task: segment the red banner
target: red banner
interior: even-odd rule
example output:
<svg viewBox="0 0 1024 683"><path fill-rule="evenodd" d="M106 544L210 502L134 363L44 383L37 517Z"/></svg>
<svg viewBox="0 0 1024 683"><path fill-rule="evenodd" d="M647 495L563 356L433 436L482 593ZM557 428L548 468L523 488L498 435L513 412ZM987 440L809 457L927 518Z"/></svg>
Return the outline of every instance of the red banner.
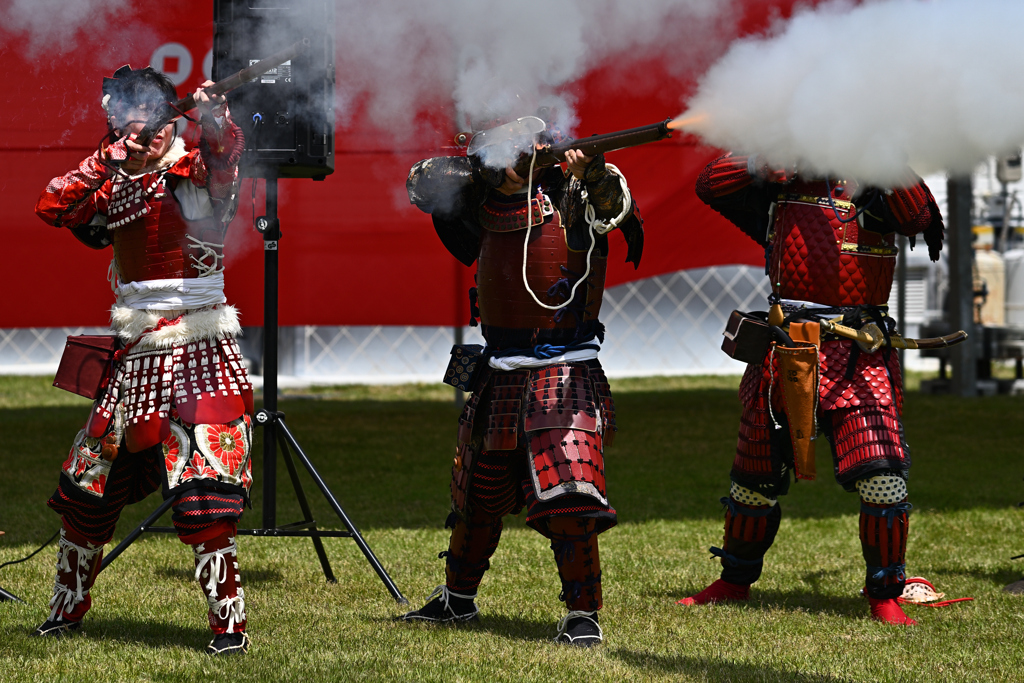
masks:
<svg viewBox="0 0 1024 683"><path fill-rule="evenodd" d="M0 49L0 67L5 77L5 122L0 134L0 185L6 262L15 286L0 310L0 328L105 325L113 298L105 277L112 253L87 249L67 232L46 225L33 214L34 202L51 177L65 173L93 151L106 129L100 102L100 80L123 62L152 66L178 76L182 95L204 81L212 43L212 9L209 0L182 0L176 3L146 3L162 21L152 21L139 44L119 50L98 42L57 57L32 51L17 38ZM335 173L322 182L294 179L280 180L281 325L451 325L468 321L467 289L472 281L472 271L457 264L437 240L429 217L408 204L404 183L413 162L438 153L432 143L396 154L377 142L383 134L357 115L337 129ZM705 207L692 191L697 173L717 152L676 138L612 154L609 159L624 172L645 219L646 247L639 271L624 262L625 248L620 237L614 235L607 282L612 285L676 270L723 264L762 264L762 249ZM606 82L628 83L631 70L645 72L644 84L659 81L649 75L657 62L633 63L591 73L571 87L577 95L580 136L651 123L678 114L687 85L666 74L661 86L648 92L607 91ZM262 324L262 238L252 227L252 181L243 182L240 212L230 228L226 276L228 300L240 307L245 325ZM762 23L768 11L762 3L744 23L746 28ZM262 212L262 193L255 200L257 214Z"/></svg>

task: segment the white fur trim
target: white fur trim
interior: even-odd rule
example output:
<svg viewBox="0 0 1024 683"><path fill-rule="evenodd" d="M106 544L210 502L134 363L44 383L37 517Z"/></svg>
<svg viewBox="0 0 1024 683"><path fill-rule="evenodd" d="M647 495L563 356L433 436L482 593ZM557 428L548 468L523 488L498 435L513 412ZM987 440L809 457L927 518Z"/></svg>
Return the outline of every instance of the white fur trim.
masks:
<svg viewBox="0 0 1024 683"><path fill-rule="evenodd" d="M185 312L181 320L177 323L149 333L134 348L138 350L163 348L164 349L187 343L201 340L236 336L242 333L237 308L226 305ZM146 330L154 328L162 317L172 321L182 311L151 311L134 309L123 305L115 304L111 310L111 328L126 345L140 338Z"/></svg>

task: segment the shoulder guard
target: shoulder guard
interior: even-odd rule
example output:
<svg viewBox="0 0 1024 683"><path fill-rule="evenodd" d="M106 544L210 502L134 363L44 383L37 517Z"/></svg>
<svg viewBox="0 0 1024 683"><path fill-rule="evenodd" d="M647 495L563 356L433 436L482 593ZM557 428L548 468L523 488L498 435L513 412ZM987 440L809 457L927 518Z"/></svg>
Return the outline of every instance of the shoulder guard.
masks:
<svg viewBox="0 0 1024 683"><path fill-rule="evenodd" d="M475 174L470 160L465 157L438 157L419 161L412 168L407 179L407 190L410 202L426 213L430 213L435 230L445 247L454 257L467 266L472 264L478 256L480 244L480 228L475 217L480 206L486 197L486 189Z"/></svg>

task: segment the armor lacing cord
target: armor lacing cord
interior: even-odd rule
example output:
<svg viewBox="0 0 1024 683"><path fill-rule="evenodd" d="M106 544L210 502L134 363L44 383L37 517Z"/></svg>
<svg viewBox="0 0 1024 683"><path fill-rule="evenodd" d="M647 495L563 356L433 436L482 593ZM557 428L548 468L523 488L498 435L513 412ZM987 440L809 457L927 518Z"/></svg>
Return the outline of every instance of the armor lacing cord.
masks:
<svg viewBox="0 0 1024 683"><path fill-rule="evenodd" d="M723 506L723 509L728 509L731 517L735 517L740 514L750 517L763 517L769 515L774 509L775 502L768 507L758 508L749 508L745 507L741 510L737 508L737 502L730 496L720 498L720 502Z"/></svg>
<svg viewBox="0 0 1024 683"><path fill-rule="evenodd" d="M197 562L195 577L203 586L209 608L217 617L228 622L227 633L233 633L235 625L246 620L244 597L244 591L241 586L237 586L237 594L217 600L217 586L227 580L228 572L233 570L234 561L228 559L227 554L237 558L237 548L233 537L229 537L229 546L206 553L202 552L203 544L199 544L194 548ZM205 568L209 577L204 586L201 574Z"/></svg>
<svg viewBox="0 0 1024 683"><path fill-rule="evenodd" d="M718 547L712 547L708 550L713 556L718 557L725 561L728 565L733 567L746 566L755 566L761 564L763 561L763 557L755 560L747 560L739 558Z"/></svg>
<svg viewBox="0 0 1024 683"><path fill-rule="evenodd" d="M120 273L116 262L116 258L113 257L108 267L107 280L110 284L112 292L117 292L120 285L119 279Z"/></svg>
<svg viewBox="0 0 1024 683"><path fill-rule="evenodd" d="M244 590L239 585L236 596L228 597L218 601L208 598L209 609L219 618L228 622L226 633L235 633L234 628L236 624L246 621L244 597Z"/></svg>
<svg viewBox="0 0 1024 683"><path fill-rule="evenodd" d="M449 602L452 597L473 601L477 597L476 593L470 595L460 594L449 590L446 585L443 584L436 587L427 597L425 602L429 603L436 598L440 598L445 610L451 611L454 615L454 611L449 606Z"/></svg>
<svg viewBox="0 0 1024 683"><path fill-rule="evenodd" d="M908 514L913 509L913 505L908 502L900 502L890 507L882 508L876 508L870 507L862 503L860 511L871 516L885 518L887 521L887 528L891 529L897 515Z"/></svg>
<svg viewBox="0 0 1024 683"><path fill-rule="evenodd" d="M217 596L217 585L226 581L229 568L229 563L225 556L229 554L237 558L237 549L233 538L229 538L229 543L227 547L215 550L208 553L203 553L204 544L197 544L195 551L197 563L195 574L195 580L202 582L201 574L204 568L208 569L209 579L204 588L211 601Z"/></svg>
<svg viewBox="0 0 1024 683"><path fill-rule="evenodd" d="M191 248L201 249L204 253L200 256L190 255L191 259L195 265L197 272L197 277L202 278L225 272L225 267L219 264L223 259L223 255L216 252L215 247L223 250L224 244L205 242L187 234L187 239L195 244L187 245ZM214 263L210 264L206 263L206 258L212 257Z"/></svg>
<svg viewBox="0 0 1024 683"><path fill-rule="evenodd" d="M102 551L102 546L94 548L85 548L67 540L63 528L60 533L57 564L58 574L54 587L54 594L49 603L52 608L50 620L62 621L64 612L73 610L74 606L83 602L90 589L82 588L86 578L79 570L83 568L90 571L92 561L98 553ZM77 566L74 572L77 586L73 589L63 585L59 579L60 572L71 572L72 568L69 561L69 551L75 551L78 557Z"/></svg>
<svg viewBox="0 0 1024 683"><path fill-rule="evenodd" d="M905 571L905 563L895 563L885 567L867 566L867 571L873 581L883 582L890 577L895 578L897 583L902 582L906 580Z"/></svg>
<svg viewBox="0 0 1024 683"><path fill-rule="evenodd" d="M567 625L572 619L579 618L585 618L592 622L598 629L598 638L603 640L603 632L600 625L597 620L593 618L597 612L596 611L587 611L571 610L561 619L558 625L558 632L554 640L557 642L566 632Z"/></svg>
<svg viewBox="0 0 1024 683"><path fill-rule="evenodd" d="M538 305L547 310L558 311L569 305L574 299L579 285L587 280L591 272L591 256L596 244L596 238L595 227L593 223L588 224L590 236L590 246L587 252L587 267L583 277L574 284L567 300L559 305L553 306L541 302L529 285L527 278L527 264L529 240L533 225L532 220L533 213L532 206L532 181L536 157L536 146L534 146L530 167L527 185L527 227L525 232L522 273L523 283L527 291L536 303Z"/></svg>

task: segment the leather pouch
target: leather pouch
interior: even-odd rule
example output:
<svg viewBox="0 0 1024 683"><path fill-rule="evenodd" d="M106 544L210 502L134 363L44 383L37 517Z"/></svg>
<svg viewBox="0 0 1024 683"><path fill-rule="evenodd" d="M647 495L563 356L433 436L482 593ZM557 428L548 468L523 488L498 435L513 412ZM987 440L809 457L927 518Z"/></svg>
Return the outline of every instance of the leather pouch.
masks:
<svg viewBox="0 0 1024 683"><path fill-rule="evenodd" d="M473 384L473 380L483 355L483 345L453 345L451 352L451 359L442 382L466 392L470 392Z"/></svg>
<svg viewBox="0 0 1024 683"><path fill-rule="evenodd" d="M731 314L723 335L722 350L732 358L750 364L761 364L773 337L767 321L767 313L761 312L745 313L735 309Z"/></svg>
<svg viewBox="0 0 1024 683"><path fill-rule="evenodd" d="M111 377L115 352L118 345L118 338L113 335L80 335L68 337L53 384L53 386L90 399L96 399L106 387Z"/></svg>

